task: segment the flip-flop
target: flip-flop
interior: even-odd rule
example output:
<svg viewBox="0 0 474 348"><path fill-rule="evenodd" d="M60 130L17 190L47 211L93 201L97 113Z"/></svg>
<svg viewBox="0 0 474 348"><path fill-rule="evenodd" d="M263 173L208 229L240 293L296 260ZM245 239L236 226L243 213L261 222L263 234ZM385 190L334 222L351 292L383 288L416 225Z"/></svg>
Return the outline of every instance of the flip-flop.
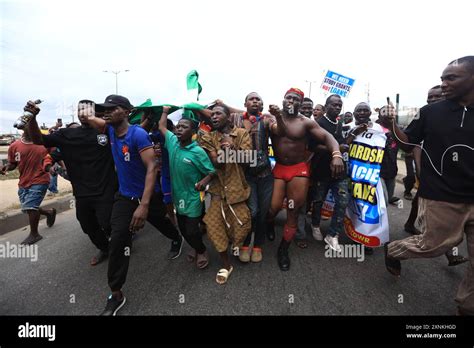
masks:
<svg viewBox="0 0 474 348"><path fill-rule="evenodd" d="M196 252L194 249L192 250L187 254L186 258L188 262L193 263L196 259Z"/></svg>
<svg viewBox="0 0 474 348"><path fill-rule="evenodd" d="M107 259L108 257L108 253L107 253L100 251L98 254L91 259L90 264L91 266L95 266L100 263Z"/></svg>
<svg viewBox="0 0 474 348"><path fill-rule="evenodd" d="M206 251L202 254L197 254L196 260L196 264L198 269L203 269L207 267L209 263L209 262Z"/></svg>
<svg viewBox="0 0 474 348"><path fill-rule="evenodd" d="M308 247L308 245L306 241L304 240L296 240L295 238L295 243L299 248L304 249Z"/></svg>
<svg viewBox="0 0 474 348"><path fill-rule="evenodd" d="M233 270L233 265L232 267L231 265L230 270L223 268L218 271L216 278L216 282L221 285L225 284L227 282L228 278L232 272ZM223 280L221 279L219 279L219 277L224 278Z"/></svg>

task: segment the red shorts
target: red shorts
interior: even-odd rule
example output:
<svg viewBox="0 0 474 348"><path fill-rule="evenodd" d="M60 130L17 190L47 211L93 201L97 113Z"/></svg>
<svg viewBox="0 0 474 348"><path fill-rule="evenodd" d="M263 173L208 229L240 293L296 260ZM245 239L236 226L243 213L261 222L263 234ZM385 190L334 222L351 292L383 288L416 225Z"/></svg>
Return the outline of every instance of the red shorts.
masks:
<svg viewBox="0 0 474 348"><path fill-rule="evenodd" d="M296 164L288 166L276 163L273 170L273 175L275 179L279 179L283 180L287 182L291 181L295 177L310 177L310 166L308 162L301 162Z"/></svg>

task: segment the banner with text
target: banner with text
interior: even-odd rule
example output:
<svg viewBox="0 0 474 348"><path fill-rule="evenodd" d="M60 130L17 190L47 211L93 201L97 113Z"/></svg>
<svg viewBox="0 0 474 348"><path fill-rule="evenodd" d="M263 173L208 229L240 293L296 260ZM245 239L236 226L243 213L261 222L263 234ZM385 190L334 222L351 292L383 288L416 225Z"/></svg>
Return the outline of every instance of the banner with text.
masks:
<svg viewBox="0 0 474 348"><path fill-rule="evenodd" d="M326 93L336 94L342 97L347 97L350 91L354 84L355 80L332 71L328 70L323 80L321 87L324 91Z"/></svg>
<svg viewBox="0 0 474 348"><path fill-rule="evenodd" d="M377 123L371 128L356 137L350 147L349 152L349 166L348 170L352 183L350 190L351 196L346 212L346 217L344 222L346 234L353 240L369 247L378 247L389 241L389 229L386 204L384 197L380 173L381 164L383 159L386 140L386 136L382 128Z"/></svg>

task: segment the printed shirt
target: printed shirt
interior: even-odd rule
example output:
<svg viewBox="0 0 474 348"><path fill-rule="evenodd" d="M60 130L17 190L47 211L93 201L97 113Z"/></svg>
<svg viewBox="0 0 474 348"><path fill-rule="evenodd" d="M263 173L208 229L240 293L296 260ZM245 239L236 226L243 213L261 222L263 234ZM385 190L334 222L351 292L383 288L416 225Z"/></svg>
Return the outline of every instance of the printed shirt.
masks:
<svg viewBox="0 0 474 348"><path fill-rule="evenodd" d="M178 214L190 217L199 217L202 213L201 192L196 190L195 185L207 175L216 172L211 161L205 151L198 145L196 141L193 141L188 145L182 148L177 138L169 129L166 133L166 140L164 145L169 154L170 162L170 174L172 178L171 184L173 201Z"/></svg>
<svg viewBox="0 0 474 348"><path fill-rule="evenodd" d="M121 137L116 137L114 127L107 126L113 156L117 172L119 183L119 191L121 195L131 198L141 198L145 187L145 179L147 170L141 158L140 153L145 150L154 147L147 132L138 125L130 125L126 134Z"/></svg>
<svg viewBox="0 0 474 348"><path fill-rule="evenodd" d="M227 204L233 204L245 201L247 200L250 194L250 188L246 181L243 168L239 163L228 163L222 168L216 168L217 177L212 180L209 191L212 195L217 195L226 200ZM248 132L244 129L238 128L234 126L231 131L230 135L233 139L234 148L237 150L252 150L251 141ZM224 135L218 131L214 131L204 135L201 140L201 146L206 150L210 152L213 151L218 152L221 148L219 147Z"/></svg>

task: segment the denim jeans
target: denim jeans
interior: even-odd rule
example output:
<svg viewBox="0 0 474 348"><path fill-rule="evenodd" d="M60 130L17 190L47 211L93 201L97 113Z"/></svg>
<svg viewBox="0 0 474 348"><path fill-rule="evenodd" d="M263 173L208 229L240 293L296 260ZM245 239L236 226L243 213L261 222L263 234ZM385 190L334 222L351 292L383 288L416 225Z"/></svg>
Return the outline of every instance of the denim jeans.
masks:
<svg viewBox="0 0 474 348"><path fill-rule="evenodd" d="M50 192L54 193L58 193L57 180L58 182L58 176L57 174L55 175L50 175L50 183L48 189Z"/></svg>
<svg viewBox="0 0 474 348"><path fill-rule="evenodd" d="M335 202L332 218L328 232L328 234L334 237L338 234L341 234L344 230L344 224L343 224L346 208L348 204L350 196L349 191L349 178L334 180L333 178L326 181L319 181L315 183L315 194L312 217L312 226L320 226L321 215L320 211L325 200L328 192L331 188Z"/></svg>
<svg viewBox="0 0 474 348"><path fill-rule="evenodd" d="M252 228L251 233L249 233L244 243L244 246L248 246L251 242L252 232L254 232L254 246L260 246L264 243L265 237L265 232L267 221L266 222L267 213L270 207L273 190L273 182L274 180L272 174L271 174L261 178L254 176L246 176L246 180L251 188L251 193L247 203L251 214L252 222Z"/></svg>
<svg viewBox="0 0 474 348"><path fill-rule="evenodd" d="M307 235L306 230L306 226L312 222L307 220L309 220L309 216L305 213L303 207L298 215L298 220L297 231L295 235L295 239L300 240L305 240Z"/></svg>

